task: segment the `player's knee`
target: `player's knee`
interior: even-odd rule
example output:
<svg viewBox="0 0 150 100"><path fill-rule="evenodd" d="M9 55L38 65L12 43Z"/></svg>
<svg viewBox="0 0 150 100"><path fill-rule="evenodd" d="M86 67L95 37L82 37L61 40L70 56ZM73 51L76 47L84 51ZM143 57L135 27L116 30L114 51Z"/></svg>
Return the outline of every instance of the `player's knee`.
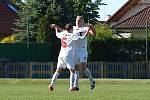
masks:
<svg viewBox="0 0 150 100"><path fill-rule="evenodd" d="M75 70L78 71L79 71L80 68L79 65L75 65Z"/></svg>
<svg viewBox="0 0 150 100"><path fill-rule="evenodd" d="M70 69L70 72L75 73L75 69Z"/></svg>
<svg viewBox="0 0 150 100"><path fill-rule="evenodd" d="M82 70L86 70L87 67L83 66L82 69Z"/></svg>
<svg viewBox="0 0 150 100"><path fill-rule="evenodd" d="M59 73L63 70L61 69L60 69L55 70Z"/></svg>
<svg viewBox="0 0 150 100"><path fill-rule="evenodd" d="M82 63L81 64L82 70L85 70L87 68L87 64L84 62Z"/></svg>

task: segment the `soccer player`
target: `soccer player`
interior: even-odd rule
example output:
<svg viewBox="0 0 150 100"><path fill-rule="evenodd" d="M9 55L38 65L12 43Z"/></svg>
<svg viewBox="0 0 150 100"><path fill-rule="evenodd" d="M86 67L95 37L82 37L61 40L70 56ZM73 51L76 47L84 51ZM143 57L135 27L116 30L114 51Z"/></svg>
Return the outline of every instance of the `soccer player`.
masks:
<svg viewBox="0 0 150 100"><path fill-rule="evenodd" d="M63 32L58 32L58 29L61 30L60 27L54 24L53 25L52 23L51 28L55 28L56 34L57 37L61 39L61 48L58 59L57 68L52 78L51 84L48 87L49 91L53 91L54 87L54 84L58 76L62 69L66 68L67 67L69 69L70 73L70 86L69 91L76 91L76 89L74 87L74 82L75 78L74 80L75 70L75 65L74 61L73 48L75 44L75 42L73 41L78 40L78 38L82 39L83 38L87 35L86 34L83 36L79 36L79 34L73 34L72 32L73 30L73 26L71 24L67 24L65 27L65 30L61 31Z"/></svg>
<svg viewBox="0 0 150 100"><path fill-rule="evenodd" d="M91 89L94 89L95 85L95 81L93 79L90 71L88 67L87 66L87 58L88 54L87 47L87 37L83 38L85 39L79 39L76 44L74 52L75 52L76 56L75 58L77 59L75 60L78 67L76 67L75 76L75 80L74 87L78 90L79 90L78 81L79 75L79 71L77 70L81 69L84 70L85 75L89 78L90 82L90 85ZM76 33L80 33L80 36L84 35L84 33L88 32L89 34L94 35L96 34L96 32L93 26L91 24L90 26L90 30L89 28L84 26L83 23L83 17L81 16L77 16L76 19L76 26L73 27L73 31Z"/></svg>

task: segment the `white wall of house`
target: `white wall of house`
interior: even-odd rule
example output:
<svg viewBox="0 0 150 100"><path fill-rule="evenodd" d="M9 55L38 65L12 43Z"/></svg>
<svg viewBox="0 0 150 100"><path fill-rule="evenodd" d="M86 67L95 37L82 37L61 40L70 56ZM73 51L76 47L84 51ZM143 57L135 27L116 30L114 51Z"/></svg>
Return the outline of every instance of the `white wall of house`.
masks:
<svg viewBox="0 0 150 100"><path fill-rule="evenodd" d="M142 39L146 38L146 29L118 29L117 31L121 33L131 33L131 36L138 39ZM150 28L148 31L148 37L150 37Z"/></svg>
<svg viewBox="0 0 150 100"><path fill-rule="evenodd" d="M124 29L122 30L120 30L122 29L116 30L122 33L124 32L131 33L131 36L138 39L142 39L146 38L146 29L126 29L128 30ZM148 37L150 37L150 28L148 31Z"/></svg>
<svg viewBox="0 0 150 100"><path fill-rule="evenodd" d="M131 32L132 36L136 38L141 39L146 38L146 29L132 29ZM148 31L148 37L150 37L150 28Z"/></svg>

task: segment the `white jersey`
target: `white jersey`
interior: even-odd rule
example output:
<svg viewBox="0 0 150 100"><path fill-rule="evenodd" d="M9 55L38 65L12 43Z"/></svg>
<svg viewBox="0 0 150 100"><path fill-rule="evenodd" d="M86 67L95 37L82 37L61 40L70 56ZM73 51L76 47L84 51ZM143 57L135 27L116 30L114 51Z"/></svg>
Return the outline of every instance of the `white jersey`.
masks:
<svg viewBox="0 0 150 100"><path fill-rule="evenodd" d="M76 42L75 49L76 50L83 50L83 49L87 51L87 37L86 37L82 39L80 39ZM89 28L90 27L82 27L78 28L74 26L73 28L73 32L79 34L80 36L84 36L87 32Z"/></svg>
<svg viewBox="0 0 150 100"><path fill-rule="evenodd" d="M85 38L79 39L77 40L74 48L75 59L75 63L78 64L82 62L87 62L88 51L87 50L87 37L85 37L87 34L88 29L89 31L89 27L84 27L76 28L78 27L73 27L73 32L77 34L79 34L79 36L83 36Z"/></svg>
<svg viewBox="0 0 150 100"><path fill-rule="evenodd" d="M61 49L59 55L59 57L63 57L72 56L73 55L73 51L75 44L75 40L79 40L77 39L81 37L78 36L78 34L69 33L69 32L65 30L65 31L60 32L56 33L56 36L61 39Z"/></svg>
<svg viewBox="0 0 150 100"><path fill-rule="evenodd" d="M74 49L73 51L75 44L75 40L78 40L80 38L84 38L84 36L80 37L78 34L74 33L68 33L68 31L63 31L59 33L56 33L56 36L61 39L61 48L58 59L57 68L65 68L67 67L69 69L75 69L74 54Z"/></svg>

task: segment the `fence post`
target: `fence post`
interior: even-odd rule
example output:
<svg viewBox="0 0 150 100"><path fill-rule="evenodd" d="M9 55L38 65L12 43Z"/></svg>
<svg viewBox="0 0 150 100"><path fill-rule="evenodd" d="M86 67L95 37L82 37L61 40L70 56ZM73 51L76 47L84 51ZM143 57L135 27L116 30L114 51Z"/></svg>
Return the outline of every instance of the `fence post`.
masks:
<svg viewBox="0 0 150 100"><path fill-rule="evenodd" d="M146 71L148 80L150 77L150 62L148 60L146 63L146 68L147 70Z"/></svg>
<svg viewBox="0 0 150 100"><path fill-rule="evenodd" d="M132 63L128 63L128 78L132 79L133 77L133 64Z"/></svg>
<svg viewBox="0 0 150 100"><path fill-rule="evenodd" d="M54 67L54 63L52 61L50 64L51 69L50 67L51 71L50 73L51 75L50 74L51 78L53 77Z"/></svg>
<svg viewBox="0 0 150 100"><path fill-rule="evenodd" d="M3 65L4 69L5 78L7 78L7 71L8 73L7 69L7 65L6 67L7 63L6 65L4 61Z"/></svg>
<svg viewBox="0 0 150 100"><path fill-rule="evenodd" d="M100 71L101 75L101 78L104 78L104 74L103 69L104 65L103 67L103 62L100 62L100 69L101 73Z"/></svg>
<svg viewBox="0 0 150 100"><path fill-rule="evenodd" d="M29 73L29 78L32 78L32 63L34 62L26 62L28 63L29 71L30 75Z"/></svg>
<svg viewBox="0 0 150 100"><path fill-rule="evenodd" d="M107 63L105 62L103 62L103 78L106 78L107 74L106 76L107 73L106 72Z"/></svg>

